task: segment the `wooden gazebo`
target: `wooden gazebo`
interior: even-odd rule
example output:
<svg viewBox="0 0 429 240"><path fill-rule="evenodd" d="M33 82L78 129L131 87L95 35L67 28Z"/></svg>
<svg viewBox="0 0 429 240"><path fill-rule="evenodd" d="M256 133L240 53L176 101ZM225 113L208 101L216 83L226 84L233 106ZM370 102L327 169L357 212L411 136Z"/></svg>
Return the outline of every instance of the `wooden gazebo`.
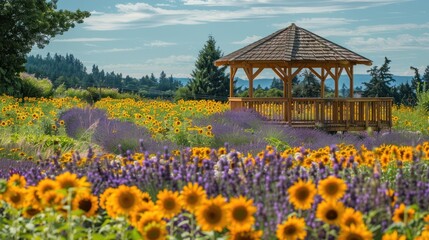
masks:
<svg viewBox="0 0 429 240"><path fill-rule="evenodd" d="M391 114L392 98L353 98L353 67L357 64L371 65L372 61L360 55L298 26L291 24L291 25L215 61L215 66L230 65L230 96L229 101L232 110L242 108L252 108L264 116L269 120L287 124L298 127L320 127L330 131L364 130L371 127L377 130L392 127ZM253 80L265 69L272 69L277 76L284 81L283 98L253 98ZM300 73L303 69L307 69L321 80L321 98L293 98L292 93L292 79ZM249 81L249 97L234 97L234 80L236 73L239 68L243 69ZM350 98L339 98L338 91L338 84L340 76L344 70L350 79ZM329 76L335 81L334 98L325 98L325 81Z"/></svg>

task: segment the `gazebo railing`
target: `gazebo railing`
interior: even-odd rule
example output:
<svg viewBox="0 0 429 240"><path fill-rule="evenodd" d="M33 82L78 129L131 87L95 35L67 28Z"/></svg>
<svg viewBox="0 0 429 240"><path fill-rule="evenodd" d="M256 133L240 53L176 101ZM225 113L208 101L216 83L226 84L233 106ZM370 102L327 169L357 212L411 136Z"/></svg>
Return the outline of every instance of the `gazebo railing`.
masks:
<svg viewBox="0 0 429 240"><path fill-rule="evenodd" d="M270 121L286 123L293 126L299 126L306 127L319 126L323 128L329 128L342 130L353 129L364 129L368 127L372 127L378 129L392 127L391 112L393 102L392 98L293 98L290 102L284 98L243 98L236 97L229 98L230 104L232 110L242 108L252 108Z"/></svg>

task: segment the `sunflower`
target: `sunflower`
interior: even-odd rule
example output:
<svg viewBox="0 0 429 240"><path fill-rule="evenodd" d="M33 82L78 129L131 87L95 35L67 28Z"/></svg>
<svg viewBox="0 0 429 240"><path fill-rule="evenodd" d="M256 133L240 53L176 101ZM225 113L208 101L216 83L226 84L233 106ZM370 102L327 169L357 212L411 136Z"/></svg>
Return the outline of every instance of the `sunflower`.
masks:
<svg viewBox="0 0 429 240"><path fill-rule="evenodd" d="M14 186L9 186L3 196L4 201L5 201L13 207L17 209L24 207L25 200L27 192L26 189L21 188Z"/></svg>
<svg viewBox="0 0 429 240"><path fill-rule="evenodd" d="M141 202L141 191L134 186L131 187L122 185L115 189L114 193L109 197L108 204L110 204L117 214L125 214L127 215L135 210Z"/></svg>
<svg viewBox="0 0 429 240"><path fill-rule="evenodd" d="M142 201L144 202L148 202L146 203L151 202L152 202L151 195L150 197L149 193L145 192L142 192L141 197L142 195Z"/></svg>
<svg viewBox="0 0 429 240"><path fill-rule="evenodd" d="M76 174L73 174L69 172L66 172L62 174L57 176L56 179L60 187L60 188L68 190L68 189L73 188L77 189L82 188L89 188L90 186L90 184L86 181L86 177L79 179L78 178Z"/></svg>
<svg viewBox="0 0 429 240"><path fill-rule="evenodd" d="M157 223L164 223L166 222L162 220L162 215L158 213L160 212L154 211L147 211L142 214L141 215L140 219L138 222L136 227L139 232L142 233L144 232L144 228L149 224L154 222Z"/></svg>
<svg viewBox="0 0 429 240"><path fill-rule="evenodd" d="M196 212L196 216L197 222L203 231L221 231L227 224L227 208L225 200L222 196L218 195L216 198L212 198L205 201L197 208Z"/></svg>
<svg viewBox="0 0 429 240"><path fill-rule="evenodd" d="M351 227L347 227L341 228L341 230L338 237L338 240L372 240L373 238L372 233L367 229L365 225L356 226L354 225L349 226Z"/></svg>
<svg viewBox="0 0 429 240"><path fill-rule="evenodd" d="M197 207L205 200L206 200L206 194L203 188L196 183L188 183L183 189L180 198L181 201L184 209L188 210L189 212L194 213Z"/></svg>
<svg viewBox="0 0 429 240"><path fill-rule="evenodd" d="M48 192L57 190L60 188L57 182L51 179L50 179L47 178L40 181L37 186L37 193L40 199L43 199L43 196Z"/></svg>
<svg viewBox="0 0 429 240"><path fill-rule="evenodd" d="M318 188L318 192L322 197L323 199L328 201L331 200L335 201L343 197L344 194L347 189L347 185L346 184L343 180L333 176L330 176L319 182Z"/></svg>
<svg viewBox="0 0 429 240"><path fill-rule="evenodd" d="M232 240L260 240L262 237L263 232L260 230L244 230L240 231L232 230L231 231L229 234L230 237L227 239Z"/></svg>
<svg viewBox="0 0 429 240"><path fill-rule="evenodd" d="M349 227L352 225L359 226L363 224L364 224L362 216L362 214L360 211L356 211L352 208L346 208L346 210L344 212L343 216L340 221L340 226L343 227Z"/></svg>
<svg viewBox="0 0 429 240"><path fill-rule="evenodd" d="M38 189L36 186L32 186L27 189L26 204L25 202L26 206L30 206L33 208L41 208L41 205L42 201L38 194Z"/></svg>
<svg viewBox="0 0 429 240"><path fill-rule="evenodd" d="M165 189L157 194L157 199L158 199L156 203L157 208L162 215L166 218L169 219L181 212L181 203L179 199L179 193L177 192L173 192Z"/></svg>
<svg viewBox="0 0 429 240"><path fill-rule="evenodd" d="M290 240L301 239L305 239L307 233L305 229L307 227L303 218L298 218L295 216L291 216L293 217L290 217L285 221L281 224L280 223L277 227L276 235L279 240Z"/></svg>
<svg viewBox="0 0 429 240"><path fill-rule="evenodd" d="M231 231L233 229L238 231L243 230L250 230L255 222L255 219L253 215L257 209L253 205L253 199L247 200L245 197L241 196L237 198L231 198L229 204L227 205L228 209L228 223L229 221L228 227Z"/></svg>
<svg viewBox="0 0 429 240"><path fill-rule="evenodd" d="M382 240L406 240L406 236L404 235L399 235L397 231L395 231L390 233L386 233L382 236Z"/></svg>
<svg viewBox="0 0 429 240"><path fill-rule="evenodd" d="M31 218L35 216L36 215L41 212L41 210L37 208L34 208L30 206L26 207L25 207L22 213L23 217L27 218Z"/></svg>
<svg viewBox="0 0 429 240"><path fill-rule="evenodd" d="M151 222L144 227L142 232L141 233L143 239L148 240L162 240L166 239L167 233L166 227L166 223L161 221L162 222Z"/></svg>
<svg viewBox="0 0 429 240"><path fill-rule="evenodd" d="M18 174L13 174L9 179L7 183L8 186L16 186L14 187L24 188L26 185L26 181L25 177Z"/></svg>
<svg viewBox="0 0 429 240"><path fill-rule="evenodd" d="M403 203L398 207L400 208L395 209L394 214L392 218L393 222L402 222L406 223L412 219L413 219L415 211L415 210L411 208L405 209L407 208Z"/></svg>
<svg viewBox="0 0 429 240"><path fill-rule="evenodd" d="M397 197L394 190L393 189L389 189L387 190L386 191L386 195L389 197L391 206L394 206L396 202L397 198Z"/></svg>
<svg viewBox="0 0 429 240"><path fill-rule="evenodd" d="M42 203L44 207L48 207L59 208L62 206L62 202L65 196L55 191L49 191L45 193L42 198Z"/></svg>
<svg viewBox="0 0 429 240"><path fill-rule="evenodd" d="M305 182L301 179L288 189L289 197L289 201L293 204L295 208L305 210L311 208L311 206L314 200L314 196L316 195L316 188L312 181Z"/></svg>
<svg viewBox="0 0 429 240"><path fill-rule="evenodd" d="M87 217L94 216L98 208L98 200L97 196L95 196L87 192L79 192L75 197L72 202L72 209L75 210L81 210Z"/></svg>
<svg viewBox="0 0 429 240"><path fill-rule="evenodd" d="M323 201L325 202L320 203L317 208L316 217L326 223L334 225L339 225L341 219L345 210L345 208L342 202L327 201Z"/></svg>
<svg viewBox="0 0 429 240"><path fill-rule="evenodd" d="M100 200L99 202L100 206L102 209L106 209L106 206L108 198L115 192L115 188L107 188L100 196Z"/></svg>
<svg viewBox="0 0 429 240"><path fill-rule="evenodd" d="M417 240L425 240L429 239L429 231L425 230L426 231L422 231L421 235L414 239Z"/></svg>
<svg viewBox="0 0 429 240"><path fill-rule="evenodd" d="M140 221L141 217L145 212L152 211L155 207L154 203L150 201L151 202L145 202L143 201L136 209L136 210L129 215L129 220L132 226L137 226L138 222Z"/></svg>

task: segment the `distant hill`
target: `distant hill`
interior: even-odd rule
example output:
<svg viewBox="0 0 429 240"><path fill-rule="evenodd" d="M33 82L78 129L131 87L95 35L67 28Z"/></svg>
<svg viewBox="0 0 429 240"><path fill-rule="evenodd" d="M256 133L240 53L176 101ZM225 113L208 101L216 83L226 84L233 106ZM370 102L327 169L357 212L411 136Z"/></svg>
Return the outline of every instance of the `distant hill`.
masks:
<svg viewBox="0 0 429 240"><path fill-rule="evenodd" d="M363 82L369 82L372 76L365 74L354 74L354 88L360 87L364 88ZM255 89L259 84L262 88L271 87L272 78L267 79L268 78L254 79L254 85ZM408 81L411 85L412 76L396 76L396 75L392 78L396 80L390 85L393 86L400 85L401 83L405 83ZM248 80L246 79L237 78L237 85L238 87L242 86L243 89L248 87ZM339 88L341 88L344 82L348 88L349 80L348 75L341 75L339 84ZM332 89L334 88L334 82L332 78L328 78L325 82L325 86ZM186 85L190 78L175 78L178 80L184 85Z"/></svg>

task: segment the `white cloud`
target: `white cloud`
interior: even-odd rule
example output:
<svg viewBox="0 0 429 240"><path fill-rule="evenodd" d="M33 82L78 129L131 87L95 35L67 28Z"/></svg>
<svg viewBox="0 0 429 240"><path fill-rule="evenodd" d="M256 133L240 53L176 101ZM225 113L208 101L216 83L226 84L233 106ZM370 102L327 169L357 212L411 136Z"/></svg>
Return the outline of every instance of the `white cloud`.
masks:
<svg viewBox="0 0 429 240"><path fill-rule="evenodd" d="M99 12L95 10L94 10L89 13L92 15L101 15L105 13L103 12Z"/></svg>
<svg viewBox="0 0 429 240"><path fill-rule="evenodd" d="M160 73L161 71L165 71L169 75L171 74L175 77L189 77L193 67L194 67L195 57L188 55L172 55L162 58L156 58L147 60L142 63L111 64L100 66L100 68L107 70L105 71L125 72L131 76L136 77L140 77L147 74L154 73L155 75Z"/></svg>
<svg viewBox="0 0 429 240"><path fill-rule="evenodd" d="M139 50L142 48L140 47L136 47L134 48L116 48L108 49L96 50L92 50L87 53L111 53L122 52L126 52Z"/></svg>
<svg viewBox="0 0 429 240"><path fill-rule="evenodd" d="M346 45L361 52L369 52L392 51L396 51L419 50L429 50L429 36L425 35L419 36L415 36L408 34L403 34L393 37L382 38L384 37L371 38L357 37L352 38L346 42Z"/></svg>
<svg viewBox="0 0 429 240"><path fill-rule="evenodd" d="M83 43L92 42L98 42L115 41L119 39L107 38L71 38L69 39L56 39L53 41L58 42L85 42Z"/></svg>
<svg viewBox="0 0 429 240"><path fill-rule="evenodd" d="M262 38L261 36L253 35L252 36L248 36L244 39L240 41L231 42L234 44L244 45L245 44L250 44Z"/></svg>
<svg viewBox="0 0 429 240"><path fill-rule="evenodd" d="M163 47L175 45L177 44L172 42L167 42L158 40L154 40L156 41L153 41L149 43L144 44L145 46L154 47Z"/></svg>
<svg viewBox="0 0 429 240"><path fill-rule="evenodd" d="M216 1L212 0L188 0L183 3L195 6L190 9L169 9L151 5L146 3L136 3L118 4L114 7L118 10L114 13L107 13L90 17L86 19L84 27L91 30L115 30L165 26L170 25L182 25L203 24L213 22L221 22L242 21L251 20L259 18L267 18L286 15L301 14L331 13L335 12L368 8L376 5L376 3L385 2L384 0L375 0L370 2L356 3L350 4L346 3L325 1L318 2L312 1L310 5L307 1L292 3L286 1L274 0L260 0L256 1L244 0L237 1L225 0ZM207 8L206 5L215 4L228 4L236 6L238 8Z"/></svg>

